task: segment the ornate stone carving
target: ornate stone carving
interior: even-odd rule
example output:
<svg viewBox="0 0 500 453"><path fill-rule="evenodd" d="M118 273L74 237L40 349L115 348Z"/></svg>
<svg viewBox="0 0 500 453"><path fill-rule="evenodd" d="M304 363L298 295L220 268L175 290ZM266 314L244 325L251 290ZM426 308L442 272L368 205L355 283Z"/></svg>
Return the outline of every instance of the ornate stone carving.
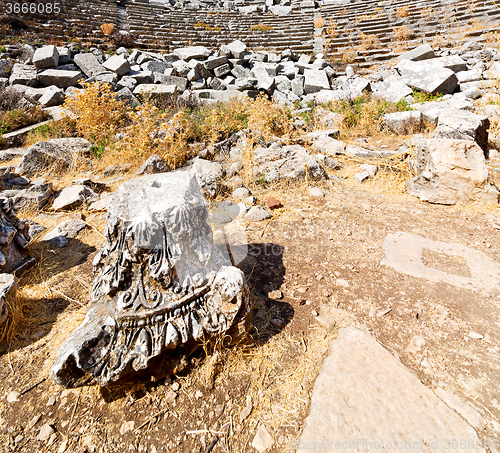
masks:
<svg viewBox="0 0 500 453"><path fill-rule="evenodd" d="M243 272L230 264L213 244L212 232L207 222L207 206L194 175L186 170L134 178L122 185L115 194L109 206L105 245L94 261L95 278L91 296L92 303L82 324L63 344L51 372L52 378L63 386L70 387L82 384L91 374L102 387L146 368L161 356L163 362L181 346L188 349L190 344L211 336L227 333L237 319L243 319L249 311L249 294Z"/></svg>

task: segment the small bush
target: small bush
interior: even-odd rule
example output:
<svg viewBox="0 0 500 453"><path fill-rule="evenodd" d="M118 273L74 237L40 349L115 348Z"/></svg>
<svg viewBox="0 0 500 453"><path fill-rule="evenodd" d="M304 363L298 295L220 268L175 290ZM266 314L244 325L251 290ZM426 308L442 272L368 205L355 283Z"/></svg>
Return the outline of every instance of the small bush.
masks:
<svg viewBox="0 0 500 453"><path fill-rule="evenodd" d="M409 6L407 5L404 6L399 8L397 8L396 13L397 17L400 18L404 18L409 16Z"/></svg>
<svg viewBox="0 0 500 453"><path fill-rule="evenodd" d="M115 30L115 25L111 23L105 23L100 26L102 33L106 36L111 36Z"/></svg>
<svg viewBox="0 0 500 453"><path fill-rule="evenodd" d="M394 29L395 39L399 42L405 42L409 40L412 37L413 33L406 25L404 25Z"/></svg>
<svg viewBox="0 0 500 453"><path fill-rule="evenodd" d="M383 114L401 111L411 110L405 101L394 103L379 99L374 98L368 94L352 100L345 100L328 103L326 106L329 110L345 115L345 123L348 135L370 135L380 133L382 122Z"/></svg>
<svg viewBox="0 0 500 453"><path fill-rule="evenodd" d="M379 40L377 36L373 34L365 35L367 34L362 33L361 32L359 36L360 44L360 50L367 50L375 48L379 45Z"/></svg>
<svg viewBox="0 0 500 453"><path fill-rule="evenodd" d="M438 93L435 95L416 90L417 89L413 89L412 88L414 101L417 103L424 103L438 100L440 98L444 95L440 93Z"/></svg>
<svg viewBox="0 0 500 453"><path fill-rule="evenodd" d="M90 141L97 146L100 144L109 142L111 137L115 135L128 121L128 109L125 103L117 100L109 85L107 84L96 82L88 84L81 82L85 90L76 90L74 98L67 97L63 107L72 113L71 117L75 120L75 128L78 134Z"/></svg>
<svg viewBox="0 0 500 453"><path fill-rule="evenodd" d="M25 99L19 91L9 88L0 90L0 134L4 134L29 125L35 124L44 120L48 115L43 111L40 105Z"/></svg>

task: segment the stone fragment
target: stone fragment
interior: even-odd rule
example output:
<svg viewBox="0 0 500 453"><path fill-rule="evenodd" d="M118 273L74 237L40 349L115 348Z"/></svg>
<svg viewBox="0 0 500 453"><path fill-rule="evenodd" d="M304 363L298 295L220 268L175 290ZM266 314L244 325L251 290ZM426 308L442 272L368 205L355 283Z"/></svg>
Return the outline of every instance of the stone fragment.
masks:
<svg viewBox="0 0 500 453"><path fill-rule="evenodd" d="M327 74L324 70L309 69L305 69L304 74L305 78L304 87L304 93L309 94L318 92L322 90L330 90L330 85Z"/></svg>
<svg viewBox="0 0 500 453"><path fill-rule="evenodd" d="M246 44L239 40L236 40L228 44L221 47L222 52L226 52L230 53L231 56L236 59L240 59L244 57L247 48Z"/></svg>
<svg viewBox="0 0 500 453"><path fill-rule="evenodd" d="M409 86L430 94L434 95L438 93L444 94L453 93L458 83L457 75L450 69L444 68L440 66L425 62L415 62L403 60L396 67L402 77L404 83Z"/></svg>
<svg viewBox="0 0 500 453"><path fill-rule="evenodd" d="M207 223L207 207L196 178L191 171L176 171L130 179L117 190L109 207L105 246L94 259L95 278L89 307L84 322L64 343L52 368L51 377L65 387L78 386L92 376L102 387L138 372L159 373L163 376L172 374L172 370L180 360L191 356L193 348L213 335L228 335L235 339L242 335L249 309L249 293L242 271L230 265L212 241L212 232Z"/></svg>
<svg viewBox="0 0 500 453"><path fill-rule="evenodd" d="M424 44L409 51L403 53L399 56L399 60L421 61L422 60L432 59L436 57L435 53L429 44Z"/></svg>
<svg viewBox="0 0 500 453"><path fill-rule="evenodd" d="M205 196L213 199L221 189L222 187L223 168L221 164L196 157L194 161L192 169Z"/></svg>
<svg viewBox="0 0 500 453"><path fill-rule="evenodd" d="M93 77L97 75L106 71L106 69L99 62L94 54L90 53L82 53L74 55L74 62L87 77Z"/></svg>
<svg viewBox="0 0 500 453"><path fill-rule="evenodd" d="M312 148L313 150L324 154L328 156L334 156L344 154L346 147L345 143L341 141L335 139L329 136L323 136L314 141Z"/></svg>
<svg viewBox="0 0 500 453"><path fill-rule="evenodd" d="M448 439L471 439L471 443L464 447L459 445L456 452L474 451L484 453L483 449L476 449L476 442L480 442L474 429L444 403L395 357L380 345L372 335L352 327L340 329L337 339L332 341L326 358L315 383L310 408L300 440L297 446L297 452L304 453L311 451L313 445L320 445L323 439L332 439L340 445L348 445L356 438L356 446L348 450L370 450L383 444L385 450L394 449L398 445L404 445L411 439L412 447L427 453L447 451L444 446Z"/></svg>
<svg viewBox="0 0 500 453"><path fill-rule="evenodd" d="M45 107L51 107L55 106L60 105L64 102L65 98L63 91L55 86L51 86L43 90L44 91L43 95L38 99L39 104Z"/></svg>
<svg viewBox="0 0 500 453"><path fill-rule="evenodd" d="M422 112L418 111L406 111L402 112L396 112L383 115L383 125L392 132L399 134L408 134L421 132L420 131L423 125L423 119Z"/></svg>
<svg viewBox="0 0 500 453"><path fill-rule="evenodd" d="M36 86L37 82L37 71L33 66L29 65L22 64L16 63L13 67L12 73L10 76L9 81L10 85L20 84L21 85L32 86Z"/></svg>
<svg viewBox="0 0 500 453"><path fill-rule="evenodd" d="M135 422L133 421L127 421L129 422L124 422L121 426L119 431L121 436L123 436L127 433L129 432L133 432L135 424Z"/></svg>
<svg viewBox="0 0 500 453"><path fill-rule="evenodd" d="M427 345L427 341L422 336L416 335L410 339L410 341L409 345L405 348L405 352L413 354L421 351L423 346Z"/></svg>
<svg viewBox="0 0 500 453"><path fill-rule="evenodd" d="M77 219L70 219L59 224L55 228L42 238L40 242L44 242L52 249L56 249L61 248L65 246L73 239L77 236L79 232L86 228L88 226L83 220Z"/></svg>
<svg viewBox="0 0 500 453"><path fill-rule="evenodd" d="M327 318L319 316L316 316L315 319L318 323L325 331L330 333L334 331L336 324L335 320L331 318Z"/></svg>
<svg viewBox="0 0 500 453"><path fill-rule="evenodd" d="M22 191L13 197L13 204L15 209L40 210L49 202L53 194L53 187L51 182L41 181Z"/></svg>
<svg viewBox="0 0 500 453"><path fill-rule="evenodd" d="M261 424L252 442L252 446L260 453L263 453L268 450L272 447L274 443L274 439L269 433L263 424Z"/></svg>
<svg viewBox="0 0 500 453"><path fill-rule="evenodd" d="M308 187L308 192L310 196L317 198L324 198L325 196L324 192L320 189L316 187Z"/></svg>
<svg viewBox="0 0 500 453"><path fill-rule="evenodd" d="M58 66L59 62L59 54L57 48L53 45L48 45L36 49L33 56L32 61L33 65L38 69L42 69L51 67Z"/></svg>
<svg viewBox="0 0 500 453"><path fill-rule="evenodd" d="M37 440L44 442L46 442L55 432L53 428L50 424L46 423L40 428L39 433L37 437Z"/></svg>
<svg viewBox="0 0 500 453"><path fill-rule="evenodd" d="M497 204L499 196L498 191L488 183L488 173L485 162L484 154L480 147L474 142L466 140L423 139L412 140L415 156L415 177L407 182L407 190L410 194L428 202L443 204L454 204L460 201L477 202L489 204Z"/></svg>
<svg viewBox="0 0 500 453"><path fill-rule="evenodd" d="M77 138L67 138L65 139L52 139L47 142L39 142L31 146L26 152L16 168L16 173L30 177L35 175L43 171L46 172L50 170L57 173L68 170L72 165L76 165L82 161L82 157L87 154L92 144L85 139Z"/></svg>
<svg viewBox="0 0 500 453"><path fill-rule="evenodd" d="M162 84L158 85L154 84L140 84L135 87L133 93L135 96L146 95L155 97L155 98L163 96L171 96L177 94L177 87L175 84L169 85Z"/></svg>
<svg viewBox="0 0 500 453"><path fill-rule="evenodd" d="M83 79L83 74L79 71L68 71L60 69L48 69L38 74L38 80L40 83L40 85L47 86L53 85L59 88L66 88L71 87L77 85L79 81Z"/></svg>
<svg viewBox="0 0 500 453"><path fill-rule="evenodd" d="M263 177L266 182L275 182L285 180L291 181L305 178L306 173L311 180L324 178L324 172L312 155L307 152L306 149L299 145L280 146L267 148L259 147L254 150L253 158L255 165L253 172L256 181Z"/></svg>
<svg viewBox="0 0 500 453"><path fill-rule="evenodd" d="M113 195L111 194L104 194L103 196L102 194L100 199L92 203L89 207L89 211L96 211L107 210L108 208Z"/></svg>
<svg viewBox="0 0 500 453"><path fill-rule="evenodd" d="M103 65L104 68L111 71L115 73L119 76L122 76L130 72L131 68L129 61L122 55L114 55L104 62Z"/></svg>
<svg viewBox="0 0 500 453"><path fill-rule="evenodd" d="M90 188L84 185L72 185L63 189L55 199L52 205L52 209L56 211L74 209L86 204L88 205L98 200L99 196Z"/></svg>
<svg viewBox="0 0 500 453"><path fill-rule="evenodd" d="M7 402L10 404L14 402L18 402L19 401L20 393L16 391L13 391L9 393L6 398Z"/></svg>
<svg viewBox="0 0 500 453"><path fill-rule="evenodd" d="M237 200L243 199L248 197L250 194L249 190L243 187L241 188L239 188L233 191L232 197Z"/></svg>
<svg viewBox="0 0 500 453"><path fill-rule="evenodd" d="M488 150L488 130L491 123L487 115L480 115L466 110L450 109L446 109L439 114L437 127L433 133L432 137L435 138L464 140L470 140L474 141L484 150Z"/></svg>
<svg viewBox="0 0 500 453"><path fill-rule="evenodd" d="M280 201L273 197L269 197L266 203L267 207L272 210L280 208L282 206Z"/></svg>
<svg viewBox="0 0 500 453"><path fill-rule="evenodd" d="M133 175L135 177L145 175L167 172L171 170L170 168L162 158L156 154L152 154Z"/></svg>
<svg viewBox="0 0 500 453"><path fill-rule="evenodd" d="M403 81L400 77L390 76L379 82L375 82L371 84L374 98L375 97L383 99L387 101L396 103L407 97L412 95L413 93L412 89L407 85Z"/></svg>
<svg viewBox="0 0 500 453"><path fill-rule="evenodd" d="M245 214L244 218L247 220L257 222L255 221L260 221L271 218L272 216L268 211L263 208L259 206L254 206L249 209L249 211Z"/></svg>
<svg viewBox="0 0 500 453"><path fill-rule="evenodd" d="M361 172L354 174L353 178L358 182L360 183L370 178L370 174L366 171L362 171L364 172Z"/></svg>
<svg viewBox="0 0 500 453"><path fill-rule="evenodd" d="M18 279L14 275L5 273L0 273L0 325L7 319L8 313L8 307L16 307L17 297Z"/></svg>
<svg viewBox="0 0 500 453"><path fill-rule="evenodd" d="M188 47L176 48L173 53L176 56L185 61L188 61L192 59L203 60L209 56L211 52L208 48L201 46L192 46Z"/></svg>

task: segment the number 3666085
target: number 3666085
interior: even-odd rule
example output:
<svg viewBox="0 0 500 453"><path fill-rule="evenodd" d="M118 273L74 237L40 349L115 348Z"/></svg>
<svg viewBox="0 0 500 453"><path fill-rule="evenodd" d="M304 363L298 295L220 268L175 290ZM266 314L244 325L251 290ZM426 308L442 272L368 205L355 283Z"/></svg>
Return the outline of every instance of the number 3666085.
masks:
<svg viewBox="0 0 500 453"><path fill-rule="evenodd" d="M29 13L34 14L36 13L41 14L58 14L60 11L60 3L6 3L6 14L22 14L20 13L27 14Z"/></svg>

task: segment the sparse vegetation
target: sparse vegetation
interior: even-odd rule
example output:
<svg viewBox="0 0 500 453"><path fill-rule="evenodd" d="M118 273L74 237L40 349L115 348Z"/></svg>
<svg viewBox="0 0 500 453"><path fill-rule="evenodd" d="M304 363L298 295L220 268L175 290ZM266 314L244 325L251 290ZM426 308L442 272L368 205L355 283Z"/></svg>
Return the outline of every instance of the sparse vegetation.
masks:
<svg viewBox="0 0 500 453"><path fill-rule="evenodd" d="M313 21L315 28L321 28L325 26L326 20L322 17L314 17Z"/></svg>
<svg viewBox="0 0 500 453"><path fill-rule="evenodd" d="M4 134L29 125L42 121L47 117L46 113L42 110L41 106L29 100L25 100L20 92L13 89L8 88L0 90L0 134Z"/></svg>
<svg viewBox="0 0 500 453"><path fill-rule="evenodd" d="M343 123L344 127L343 133L347 136L363 136L380 134L383 114L411 110L405 100L394 103L374 98L369 93L355 99L331 102L324 106L329 110L341 114L345 116Z"/></svg>
<svg viewBox="0 0 500 453"><path fill-rule="evenodd" d="M102 33L106 36L111 36L115 30L115 25L111 23L105 23L107 24L103 24L100 26Z"/></svg>
<svg viewBox="0 0 500 453"><path fill-rule="evenodd" d="M258 25L252 25L249 29L249 31L251 31L266 32L271 31L275 29L271 26L262 24L256 24Z"/></svg>
<svg viewBox="0 0 500 453"><path fill-rule="evenodd" d="M410 6L406 5L399 8L397 8L396 13L397 17L400 18L404 18L409 16L409 7Z"/></svg>
<svg viewBox="0 0 500 453"><path fill-rule="evenodd" d="M360 47L360 50L364 51L378 47L380 43L378 38L376 35L372 34L366 35L368 34L360 33L359 38L360 44L359 49Z"/></svg>
<svg viewBox="0 0 500 453"><path fill-rule="evenodd" d="M217 26L213 26L213 27L206 23L202 22L193 25L194 28L199 28L203 29L207 31L220 31L222 30L221 27Z"/></svg>

